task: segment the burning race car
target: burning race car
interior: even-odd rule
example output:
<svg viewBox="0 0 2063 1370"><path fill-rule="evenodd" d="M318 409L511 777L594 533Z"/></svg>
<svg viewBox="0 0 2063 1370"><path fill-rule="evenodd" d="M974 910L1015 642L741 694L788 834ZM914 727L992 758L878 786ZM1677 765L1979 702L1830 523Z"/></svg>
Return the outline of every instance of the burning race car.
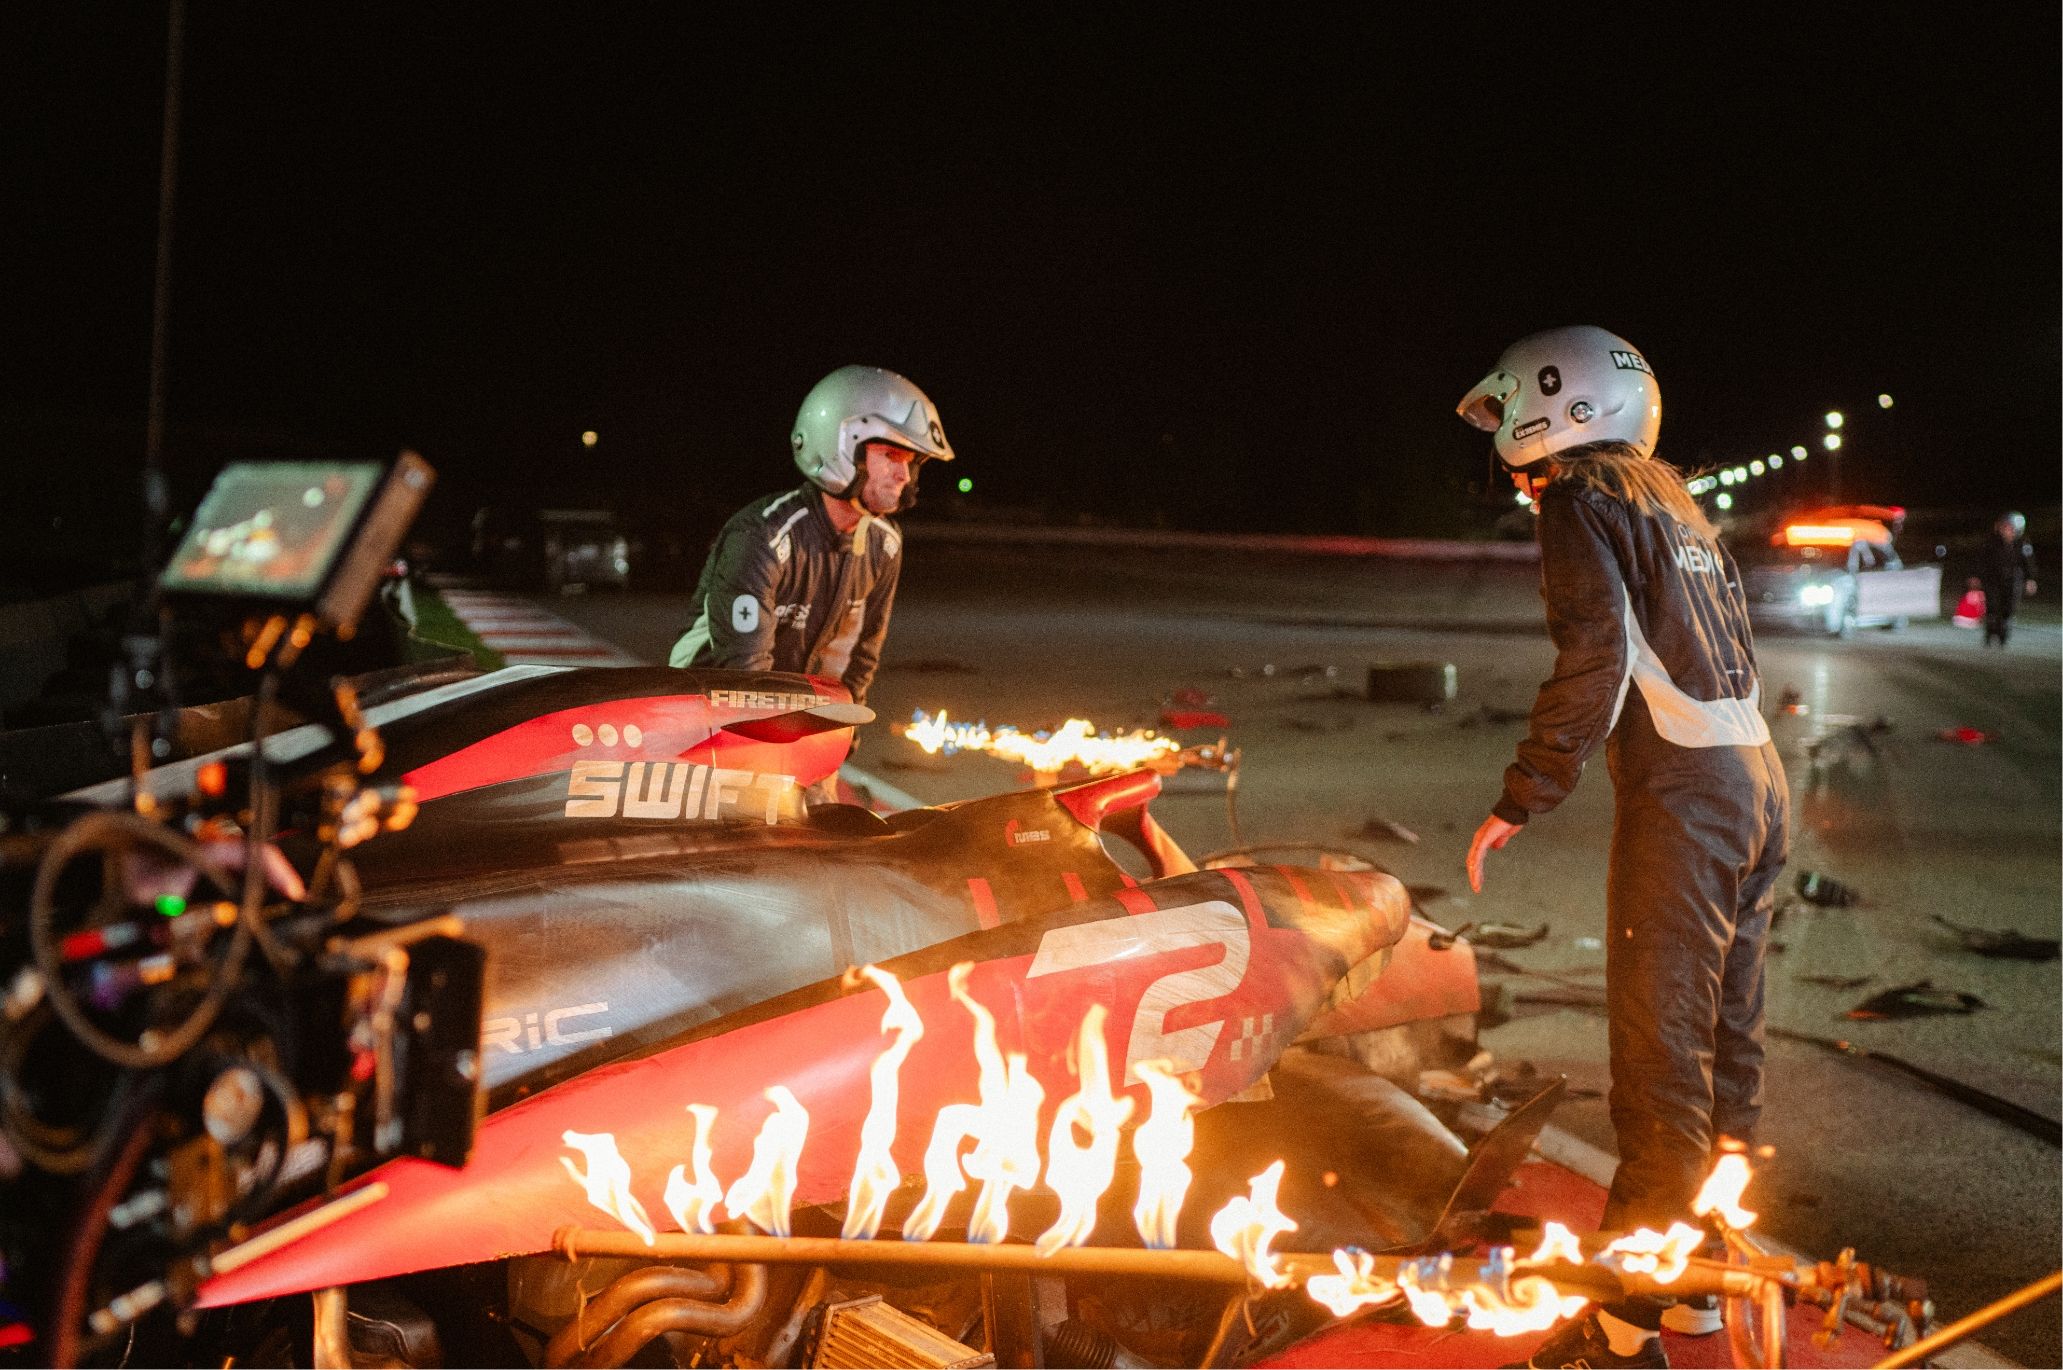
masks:
<svg viewBox="0 0 2063 1370"><path fill-rule="evenodd" d="M148 770L23 814L1 855L10 963L0 1073L9 1172L0 1211L0 1347L39 1363L1047 1365L1302 1363L1416 1354L1437 1334L1445 1364L1508 1357L1494 1335L1543 1331L1593 1297L1659 1290L1728 1295L1739 1347L1768 1364L1783 1358L1786 1299L1903 1322L1920 1296L1866 1266L1789 1261L1748 1244L1744 1157L1726 1159L1703 1203L1713 1227L1586 1237L1602 1192L1530 1154L1561 1086L1507 1108L1434 1111L1412 1093L1424 1070L1461 1068L1475 1055L1472 951L1416 915L1394 878L1341 864L1199 867L1151 818L1151 769L898 814L807 797L836 772L866 711L819 678L709 671L517 669L300 692L313 721L260 742ZM306 626L274 615L244 633L262 720Z"/></svg>

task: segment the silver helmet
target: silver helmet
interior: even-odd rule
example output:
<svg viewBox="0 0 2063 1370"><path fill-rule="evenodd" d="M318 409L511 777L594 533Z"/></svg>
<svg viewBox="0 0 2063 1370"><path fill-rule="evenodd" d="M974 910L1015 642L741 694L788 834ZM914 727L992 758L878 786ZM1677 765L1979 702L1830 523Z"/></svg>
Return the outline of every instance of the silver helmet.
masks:
<svg viewBox="0 0 2063 1370"><path fill-rule="evenodd" d="M1456 408L1462 419L1495 435L1495 452L1508 467L1521 468L1575 447L1606 441L1625 442L1644 456L1652 456L1662 415L1659 388L1647 361L1629 342L1601 328L1586 325L1558 328L1531 335L1510 346L1487 376L1468 392Z"/></svg>
<svg viewBox="0 0 2063 1370"><path fill-rule="evenodd" d="M808 479L836 497L849 494L858 480L861 446L870 441L884 441L911 450L919 459L953 460L954 452L945 437L937 411L920 389L898 373L875 367L851 365L835 370L811 388L797 415L790 441L797 466Z"/></svg>

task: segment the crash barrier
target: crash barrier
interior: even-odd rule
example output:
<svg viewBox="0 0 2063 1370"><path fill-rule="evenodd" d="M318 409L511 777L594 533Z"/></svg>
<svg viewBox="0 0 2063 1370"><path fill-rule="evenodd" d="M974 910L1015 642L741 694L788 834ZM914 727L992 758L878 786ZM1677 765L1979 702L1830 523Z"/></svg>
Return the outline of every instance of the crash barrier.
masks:
<svg viewBox="0 0 2063 1370"><path fill-rule="evenodd" d="M920 543L1047 544L1178 550L1230 551L1458 562L1485 561L1529 563L1539 561L1538 544L1531 540L1502 542L1328 535L1209 533L1125 528L906 522L904 535Z"/></svg>

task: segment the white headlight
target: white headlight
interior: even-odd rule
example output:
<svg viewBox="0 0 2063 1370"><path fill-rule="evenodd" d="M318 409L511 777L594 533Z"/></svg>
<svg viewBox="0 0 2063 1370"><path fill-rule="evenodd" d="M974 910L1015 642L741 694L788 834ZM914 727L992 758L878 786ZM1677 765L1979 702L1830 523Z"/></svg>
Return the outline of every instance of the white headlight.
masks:
<svg viewBox="0 0 2063 1370"><path fill-rule="evenodd" d="M1807 585L1799 591L1799 603L1808 606L1823 606L1831 603L1834 597L1833 587L1823 584Z"/></svg>

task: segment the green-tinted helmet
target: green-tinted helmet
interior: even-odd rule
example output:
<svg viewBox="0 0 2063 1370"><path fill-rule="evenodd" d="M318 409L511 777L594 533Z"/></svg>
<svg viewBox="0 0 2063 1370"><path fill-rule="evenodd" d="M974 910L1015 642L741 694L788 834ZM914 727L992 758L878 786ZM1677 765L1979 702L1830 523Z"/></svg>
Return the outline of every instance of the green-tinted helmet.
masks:
<svg viewBox="0 0 2063 1370"><path fill-rule="evenodd" d="M812 388L797 414L791 440L796 465L810 481L837 497L850 493L858 477L861 447L869 441L884 441L910 450L920 459L952 460L954 454L945 437L937 411L922 391L901 375L881 368L851 365L832 372Z"/></svg>

